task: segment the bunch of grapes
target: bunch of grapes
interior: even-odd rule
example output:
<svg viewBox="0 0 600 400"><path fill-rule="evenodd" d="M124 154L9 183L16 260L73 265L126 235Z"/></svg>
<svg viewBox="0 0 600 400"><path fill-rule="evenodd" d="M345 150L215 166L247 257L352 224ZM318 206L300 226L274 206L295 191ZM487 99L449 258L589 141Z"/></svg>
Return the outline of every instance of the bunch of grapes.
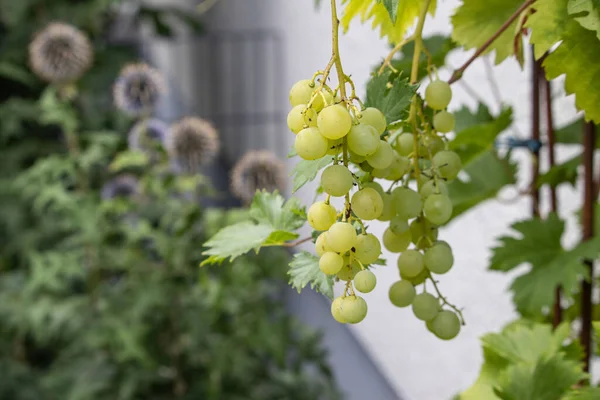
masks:
<svg viewBox="0 0 600 400"><path fill-rule="evenodd" d="M445 134L454 130L454 116L445 110L453 95L447 82L435 80L426 88L425 102L416 94L410 118L395 132L390 132L384 113L377 108L364 106L354 93L346 98L343 86L350 82L348 76L336 90L326 84L326 75L319 71L312 79L299 81L291 89L289 98L292 108L287 117L288 128L295 134L295 151L304 160L316 160L330 155L332 163L322 171L321 187L327 198L313 204L308 211L308 222L318 235L314 246L322 272L346 283L344 294L334 300L331 307L333 318L340 323L360 323L367 315L367 302L355 292L368 293L375 289L377 279L371 268L380 258L382 246L379 238L368 232L367 221L380 220L389 224L382 238L383 246L392 253L400 253L397 261L400 279L389 288L389 300L397 307L411 307L415 316L426 323L427 328L440 339L449 340L458 335L462 321L461 311L448 303L439 292L434 276L447 273L453 266L453 252L446 242L438 240L438 227L449 221L453 211L446 183L456 178L461 168L461 160L456 153L448 150ZM331 203L332 197L345 198L345 207L339 211ZM426 281L432 282L436 295L426 292ZM387 191L375 179L391 182Z"/></svg>

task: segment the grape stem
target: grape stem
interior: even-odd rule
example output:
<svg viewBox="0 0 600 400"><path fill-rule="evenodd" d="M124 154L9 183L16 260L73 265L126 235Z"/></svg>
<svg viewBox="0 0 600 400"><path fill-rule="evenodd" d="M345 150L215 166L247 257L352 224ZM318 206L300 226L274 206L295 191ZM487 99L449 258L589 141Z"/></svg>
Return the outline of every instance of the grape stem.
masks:
<svg viewBox="0 0 600 400"><path fill-rule="evenodd" d="M402 41L395 45L395 46L386 57L383 62L379 70L378 71L378 75L381 75L384 71L386 67L392 69L392 71L397 72L395 68L392 66L391 62L394 56L401 50L403 46L414 40L414 36L412 35L402 40Z"/></svg>
<svg viewBox="0 0 600 400"><path fill-rule="evenodd" d="M307 242L311 240L313 238L311 237L305 237L307 238L300 239L295 241L283 243L281 246L290 248L291 247L295 247Z"/></svg>
<svg viewBox="0 0 600 400"><path fill-rule="evenodd" d="M485 52L492 43L504 32L505 32L512 23L529 7L537 0L528 0L520 6L504 23L489 39L484 42L470 58L459 68L454 71L448 83L451 84L461 79L465 71L481 54Z"/></svg>
<svg viewBox="0 0 600 400"><path fill-rule="evenodd" d="M438 298L442 301L442 305L445 305L451 308L458 316L461 322L461 325L466 325L466 323L462 313L462 311L452 304L448 302L446 298L442 295L437 285L437 282L430 276L428 279L431 281L437 294Z"/></svg>

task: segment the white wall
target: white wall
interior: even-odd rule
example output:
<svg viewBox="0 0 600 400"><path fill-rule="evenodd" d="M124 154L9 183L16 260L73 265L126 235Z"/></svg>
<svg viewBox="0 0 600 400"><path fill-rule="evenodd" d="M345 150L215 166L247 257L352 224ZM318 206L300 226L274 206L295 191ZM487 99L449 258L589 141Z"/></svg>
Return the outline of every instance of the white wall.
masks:
<svg viewBox="0 0 600 400"><path fill-rule="evenodd" d="M527 198L508 203L504 201L491 201L461 217L442 230L441 237L453 246L456 262L453 271L440 279L443 292L454 303L465 308L466 326L458 338L450 342L443 342L433 337L408 309L401 310L393 307L387 299L387 289L398 277L394 256L387 254L389 266L377 269L378 286L374 292L365 296L369 306L369 314L364 322L352 328L400 394L410 400L435 400L448 399L457 392L468 387L476 378L482 357L478 338L484 333L497 330L515 316L507 289L509 282L509 276L487 272L487 261L495 238L507 232L511 222L528 217L529 205ZM315 70L324 68L330 56L330 24L326 0L318 14L314 9L312 0L291 1L285 0L280 2L276 21L285 37L287 66L286 79L288 88L299 79L309 78ZM358 85L358 92L362 94L371 68L387 53L387 46L369 26L362 26L356 22L348 34L341 39L341 53L345 69ZM529 96L528 69L523 73L514 61L508 61L494 71L503 98L514 107L517 126L510 134L524 137L529 134L528 117L529 113L528 102ZM477 62L466 73L464 79L482 97L488 100L492 109L497 110L482 62ZM458 4L458 0L447 0L440 3L436 18L426 24L426 34L450 31L449 17ZM574 117L572 99L562 99L556 106L558 120L564 122ZM569 214L580 205L578 196L571 190L560 192L560 200ZM474 101L458 83L454 88L455 94L451 109L459 108L462 104L474 105ZM523 170L520 187L524 187L528 175L526 154L519 154ZM466 59L466 54L453 54L449 63L456 68ZM313 200L312 186L303 190L300 195L307 205ZM575 223L570 220L569 235L571 242L577 238ZM510 198L515 193L514 189L502 194L503 198ZM559 158L564 159L570 155L565 151L559 151ZM382 223L374 228L379 233L383 233L384 227ZM449 71L444 71L441 78L449 78Z"/></svg>

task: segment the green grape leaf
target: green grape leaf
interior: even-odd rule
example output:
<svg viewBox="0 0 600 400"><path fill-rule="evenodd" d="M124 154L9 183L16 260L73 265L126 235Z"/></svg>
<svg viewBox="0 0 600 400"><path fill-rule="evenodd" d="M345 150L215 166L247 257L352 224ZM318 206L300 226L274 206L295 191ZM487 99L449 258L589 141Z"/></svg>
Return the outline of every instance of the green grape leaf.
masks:
<svg viewBox="0 0 600 400"><path fill-rule="evenodd" d="M407 79L402 77L401 75L390 70L387 70L380 75L374 74L367 84L367 92L365 104L368 107L374 107L379 109L385 115L388 125L393 125L407 116L411 100L417 89L417 85L410 85Z"/></svg>
<svg viewBox="0 0 600 400"><path fill-rule="evenodd" d="M567 12L567 4L568 0L537 0L535 4L536 12L529 15L526 26L532 30L530 41L534 46L535 59L539 59L557 43L561 40L568 23L571 19Z"/></svg>
<svg viewBox="0 0 600 400"><path fill-rule="evenodd" d="M382 0L385 7L389 14L390 18L393 23L396 23L398 12L399 4L399 0Z"/></svg>
<svg viewBox="0 0 600 400"><path fill-rule="evenodd" d="M516 180L515 176L517 171L516 165L511 163L509 160L500 158L492 151L486 151L470 161L463 169L463 173L469 176L467 180L456 179L448 184L449 196L453 205L453 218L486 201L495 198L499 191L507 185L515 184Z"/></svg>
<svg viewBox="0 0 600 400"><path fill-rule="evenodd" d="M584 118L579 118L560 128L556 129L555 134L555 142L557 143L571 145L581 145L583 142L583 136ZM596 147L600 149L600 135L596 141Z"/></svg>
<svg viewBox="0 0 600 400"><path fill-rule="evenodd" d="M271 234L275 232L273 228L264 224L256 224L252 222L242 222L222 229L214 236L203 245L209 249L203 252L203 254L211 256L200 265L214 264L218 264L224 261L228 258L232 261L236 258L252 250L258 251L264 242L268 240Z"/></svg>
<svg viewBox="0 0 600 400"><path fill-rule="evenodd" d="M523 4L523 0L491 0L487 1L475 0L463 0L462 4L452 17L452 23L454 27L452 38L466 49L478 48L484 44L519 8ZM495 63L499 64L510 56L515 55L521 64L523 63L523 48L521 39L515 41L515 35L522 35L517 29L519 17L488 47L484 54L495 51Z"/></svg>
<svg viewBox="0 0 600 400"><path fill-rule="evenodd" d="M251 218L258 222L272 227L277 230L286 231L291 231L296 230L303 226L306 221L306 216L305 209L301 204L300 200L296 198L292 198L285 202L284 198L276 191L271 193L265 190L257 192L251 205L249 214Z"/></svg>
<svg viewBox="0 0 600 400"><path fill-rule="evenodd" d="M293 177L293 186L292 193L296 192L305 185L315 179L319 171L332 162L332 157L328 155L317 160L302 160L297 163L289 175Z"/></svg>
<svg viewBox="0 0 600 400"><path fill-rule="evenodd" d="M600 39L600 3L596 0L569 0L567 8L569 16L575 17L574 19L584 28L595 32L598 39Z"/></svg>
<svg viewBox="0 0 600 400"><path fill-rule="evenodd" d="M131 150L132 151L125 151L118 154L108 167L111 172L117 172L125 170L142 168L147 166L150 160L148 155L144 152Z"/></svg>
<svg viewBox="0 0 600 400"><path fill-rule="evenodd" d="M290 269L288 273L290 276L290 285L295 288L300 293L303 288L310 284L311 288L312 288L328 297L328 298L333 299L333 278L323 273L319 267L319 257L304 251L295 254L293 259L290 263Z"/></svg>
<svg viewBox="0 0 600 400"><path fill-rule="evenodd" d="M582 155L578 155L566 161L551 168L545 173L539 177L537 184L539 188L543 185L548 184L555 187L563 183L569 183L574 187L578 176L578 168L581 164L582 160Z"/></svg>
<svg viewBox="0 0 600 400"><path fill-rule="evenodd" d="M567 393L561 400L596 400L600 398L600 388L596 387L593 388L590 387L586 388L582 388L573 390Z"/></svg>
<svg viewBox="0 0 600 400"><path fill-rule="evenodd" d="M496 395L504 400L560 400L565 393L575 384L587 376L582 370L580 363L572 360L566 360L562 354L557 355L539 360L536 364L529 364L523 363L509 366L502 376L498 385L495 389Z"/></svg>
<svg viewBox="0 0 600 400"><path fill-rule="evenodd" d="M585 112L586 121L600 122L600 91L589 89L596 87L597 78L600 74L600 41L595 33L584 28L575 21L569 21L563 35L562 41L558 48L547 56L543 63L548 79L554 79L566 73L565 90L568 94L575 94L575 102L578 109Z"/></svg>
<svg viewBox="0 0 600 400"><path fill-rule="evenodd" d="M479 102L477 110L473 113L468 107L464 106L458 110L453 113L455 118L455 132L460 132L473 126L488 123L493 121L494 117L490 113L488 108L483 104Z"/></svg>

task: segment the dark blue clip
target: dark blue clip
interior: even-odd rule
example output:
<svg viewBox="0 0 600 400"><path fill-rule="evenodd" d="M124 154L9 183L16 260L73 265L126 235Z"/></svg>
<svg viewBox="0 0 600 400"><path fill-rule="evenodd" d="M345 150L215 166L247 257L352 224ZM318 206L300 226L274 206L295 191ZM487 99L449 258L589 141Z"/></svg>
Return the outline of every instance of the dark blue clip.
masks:
<svg viewBox="0 0 600 400"><path fill-rule="evenodd" d="M510 149L519 148L526 148L530 150L528 151L534 152L538 152L544 144L541 141L532 139L521 139L510 137L503 142L497 139L494 144L495 147L498 148L505 146Z"/></svg>

